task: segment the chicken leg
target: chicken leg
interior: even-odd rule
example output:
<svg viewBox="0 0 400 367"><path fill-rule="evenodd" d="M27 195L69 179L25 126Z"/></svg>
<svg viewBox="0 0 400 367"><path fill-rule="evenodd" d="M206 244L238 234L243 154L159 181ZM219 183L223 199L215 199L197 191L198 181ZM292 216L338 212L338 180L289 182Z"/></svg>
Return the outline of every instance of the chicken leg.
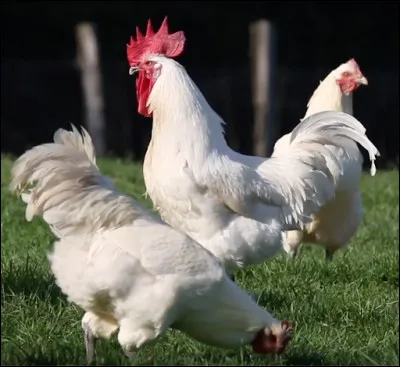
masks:
<svg viewBox="0 0 400 367"><path fill-rule="evenodd" d="M327 261L332 262L333 260L333 256L335 251L334 250L330 250L326 249L325 252L325 256Z"/></svg>
<svg viewBox="0 0 400 367"><path fill-rule="evenodd" d="M84 337L86 353L87 364L89 365L93 362L95 351L95 346L97 339L92 331L90 327L87 323L83 324L84 333Z"/></svg>
<svg viewBox="0 0 400 367"><path fill-rule="evenodd" d="M298 249L296 249L290 252L289 253L289 257L293 260L295 260L297 257L298 253Z"/></svg>

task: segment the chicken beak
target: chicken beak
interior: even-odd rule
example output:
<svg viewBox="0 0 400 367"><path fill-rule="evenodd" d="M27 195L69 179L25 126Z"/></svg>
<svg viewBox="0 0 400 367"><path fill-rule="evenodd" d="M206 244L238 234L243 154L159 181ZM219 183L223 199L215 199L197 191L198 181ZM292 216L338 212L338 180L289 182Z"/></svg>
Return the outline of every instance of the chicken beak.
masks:
<svg viewBox="0 0 400 367"><path fill-rule="evenodd" d="M359 78L358 81L359 84L368 85L368 81L366 77L363 76Z"/></svg>
<svg viewBox="0 0 400 367"><path fill-rule="evenodd" d="M139 71L139 67L132 67L134 66L130 67L129 71L129 75L132 75Z"/></svg>

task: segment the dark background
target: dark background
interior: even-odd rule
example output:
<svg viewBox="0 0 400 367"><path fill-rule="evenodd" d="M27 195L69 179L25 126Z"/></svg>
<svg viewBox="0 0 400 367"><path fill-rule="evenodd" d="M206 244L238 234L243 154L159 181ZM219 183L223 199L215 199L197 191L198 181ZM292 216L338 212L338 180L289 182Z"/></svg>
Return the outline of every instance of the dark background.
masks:
<svg viewBox="0 0 400 367"><path fill-rule="evenodd" d="M243 153L251 153L252 147L251 135L253 116L251 101L249 59L249 23L264 17L277 25L278 37L277 104L279 123L278 137L293 128L305 113L307 101L318 84L331 70L352 57L356 59L369 82L369 86L359 88L354 97L354 115L367 127L368 135L382 153L377 167L398 163L399 147L399 87L398 27L399 9L398 2L372 1L353 2L287 1L209 1L81 1L2 1L1 8L1 152L19 154L33 145L49 141L57 127L68 127L70 121L76 125L85 124L79 71L77 67L74 26L81 21L96 22L101 52L101 64L106 104L107 133L107 150L109 154L130 156L142 160L150 138L151 120L137 115L134 79L129 77L125 46L138 24L144 31L148 17L152 19L154 27L158 28L164 16L168 15L171 31L184 30L187 38L186 50L178 62L183 64L215 110L228 122L227 139L233 148Z"/></svg>

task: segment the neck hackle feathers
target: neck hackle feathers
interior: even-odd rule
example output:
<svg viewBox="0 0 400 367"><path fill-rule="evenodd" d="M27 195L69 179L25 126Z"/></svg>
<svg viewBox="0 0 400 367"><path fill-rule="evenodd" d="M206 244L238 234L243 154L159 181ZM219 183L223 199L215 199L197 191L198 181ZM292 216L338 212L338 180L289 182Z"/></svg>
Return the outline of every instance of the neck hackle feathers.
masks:
<svg viewBox="0 0 400 367"><path fill-rule="evenodd" d="M185 43L185 36L183 31L179 31L171 34L169 34L167 17L165 17L158 31L154 32L150 18L147 24L146 34L144 36L138 27L136 27L136 41L132 35L129 45L127 43L127 57L130 66L136 66L142 62L146 56L153 54L159 54L171 58L177 57L183 52Z"/></svg>

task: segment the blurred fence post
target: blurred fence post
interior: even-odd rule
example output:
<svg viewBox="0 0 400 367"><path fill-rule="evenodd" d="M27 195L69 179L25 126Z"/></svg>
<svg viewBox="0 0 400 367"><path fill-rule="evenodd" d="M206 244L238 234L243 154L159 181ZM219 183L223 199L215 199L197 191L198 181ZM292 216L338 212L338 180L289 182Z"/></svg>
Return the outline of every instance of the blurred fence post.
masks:
<svg viewBox="0 0 400 367"><path fill-rule="evenodd" d="M106 150L105 131L104 100L102 85L102 77L100 67L98 45L96 34L93 24L87 22L76 24L75 31L77 46L77 59L81 74L81 80L84 98L85 118L85 125L92 138L96 150L96 154L100 156L104 154Z"/></svg>
<svg viewBox="0 0 400 367"><path fill-rule="evenodd" d="M250 49L252 88L252 99L254 115L253 140L253 154L259 156L269 156L272 152L274 143L276 139L277 123L275 116L274 98L275 94L276 60L276 32L273 24L263 19L255 22L250 25Z"/></svg>

